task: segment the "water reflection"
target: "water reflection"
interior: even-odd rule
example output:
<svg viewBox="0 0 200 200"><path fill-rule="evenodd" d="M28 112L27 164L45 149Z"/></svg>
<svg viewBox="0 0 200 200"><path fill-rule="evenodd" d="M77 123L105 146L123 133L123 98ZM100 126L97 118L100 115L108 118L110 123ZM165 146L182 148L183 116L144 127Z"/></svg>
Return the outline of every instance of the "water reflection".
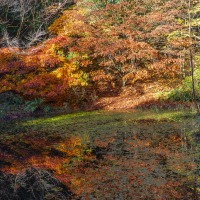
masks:
<svg viewBox="0 0 200 200"><path fill-rule="evenodd" d="M103 136L82 134L75 136L52 135L48 137L41 137L36 133L25 135L19 141L15 137L1 142L0 153L1 170L10 173L15 173L29 166L44 168L52 171L54 175L67 185L79 198L86 199L150 199L162 200L165 199L198 199L199 187L199 134L199 124L190 120L181 123L164 121L151 121L139 120L131 128L127 127L122 131L117 131Z"/></svg>

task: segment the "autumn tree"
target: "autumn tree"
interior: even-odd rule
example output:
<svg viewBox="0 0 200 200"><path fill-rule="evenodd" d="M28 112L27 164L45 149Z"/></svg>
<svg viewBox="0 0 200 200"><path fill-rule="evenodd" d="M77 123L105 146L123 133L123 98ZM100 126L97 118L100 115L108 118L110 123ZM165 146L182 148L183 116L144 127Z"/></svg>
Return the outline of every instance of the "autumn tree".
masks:
<svg viewBox="0 0 200 200"><path fill-rule="evenodd" d="M172 31L179 30L182 26L177 19L185 13L184 3L176 0L166 1L119 1L116 3L108 3L103 7L96 7L95 4L89 3L82 3L82 7L90 5L90 14L85 15L85 20L89 22L90 28L86 37L81 37L76 48L80 51L87 52L93 62L93 69L91 73L93 82L99 88L100 84L104 83L104 86L108 88L117 86L122 87L128 84L133 84L138 78L137 74L140 73L143 80L150 74L156 78L169 76L169 79L178 76L180 64L181 62L178 54L168 42L167 37Z"/></svg>
<svg viewBox="0 0 200 200"><path fill-rule="evenodd" d="M183 58L181 57L182 49L188 45L188 40L181 38L173 37L175 32L183 29L182 20L187 10L184 2L176 0L158 0L140 1L136 0L130 1L84 1L80 0L73 6L64 11L60 17L54 21L48 29L51 38L34 47L29 48L25 52L17 54L12 57L8 56L1 65L1 74L2 78L1 83L3 86L1 90L6 91L12 88L20 92L28 98L37 96L51 100L59 97L62 101L75 99L80 102L90 98L95 90L99 95L103 95L107 92L118 90L127 85L133 85L138 81L156 81L159 79L165 79L169 82L174 79L179 78L182 72L181 66ZM2 49L2 53L7 51L6 49Z"/></svg>
<svg viewBox="0 0 200 200"><path fill-rule="evenodd" d="M199 21L199 7L200 5L198 1L193 1L187 0L189 1L184 1L185 11L187 11L183 13L182 17L178 19L182 25L181 29L173 31L168 37L170 44L172 44L174 48L179 49L180 55L181 60L182 58L182 64L180 65L183 77L182 81L186 84L185 85L182 92L186 91L185 87L189 88L191 94L189 99L193 101L196 108L196 110L198 110L198 106L196 101L199 97L199 90L197 85L199 77Z"/></svg>

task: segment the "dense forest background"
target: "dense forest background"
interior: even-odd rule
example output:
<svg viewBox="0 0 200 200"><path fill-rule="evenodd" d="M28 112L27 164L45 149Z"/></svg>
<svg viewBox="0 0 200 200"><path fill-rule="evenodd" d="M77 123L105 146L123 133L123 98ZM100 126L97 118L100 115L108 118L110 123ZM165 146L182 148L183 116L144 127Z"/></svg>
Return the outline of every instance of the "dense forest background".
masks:
<svg viewBox="0 0 200 200"><path fill-rule="evenodd" d="M200 99L199 84L200 73L199 68L200 58L199 49L200 31L200 5L199 1L191 0L146 0L142 1L134 0L81 0L77 1L65 0L1 0L0 9L0 78L0 92L4 95L9 92L20 96L21 100L27 101L32 105L43 103L50 105L61 105L66 104L70 107L85 107L103 97L120 96L131 96L136 97L154 91L152 97L157 100L189 102ZM28 106L33 110L38 106ZM153 99L146 96L146 101Z"/></svg>

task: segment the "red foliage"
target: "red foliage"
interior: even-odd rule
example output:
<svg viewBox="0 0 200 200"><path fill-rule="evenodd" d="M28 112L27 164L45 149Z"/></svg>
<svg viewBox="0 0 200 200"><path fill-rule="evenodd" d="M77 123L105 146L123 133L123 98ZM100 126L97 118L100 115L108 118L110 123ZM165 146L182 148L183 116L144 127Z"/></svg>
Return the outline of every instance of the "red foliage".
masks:
<svg viewBox="0 0 200 200"><path fill-rule="evenodd" d="M40 97L45 98L47 102L62 96L63 101L70 91L72 91L92 88L97 91L102 93L110 90L116 87L120 88L129 84L133 84L138 77L139 72L145 70L147 73L146 77L153 78L165 78L170 79L179 77L180 72L180 53L181 47L171 40L167 40L168 34L181 28L180 23L176 19L181 17L184 13L184 2L175 0L165 1L158 0L158 1L151 0L138 3L135 1L122 2L115 4L108 4L104 7L96 7L95 3L79 1L77 5L64 12L49 28L50 33L55 35L36 47L32 47L23 52L16 49L14 53L8 49L0 49L0 58L2 61L0 65L0 73L2 77L0 83L3 86L0 91L15 90L27 97ZM76 98L82 98L83 95L71 94ZM182 42L184 48L187 42Z"/></svg>

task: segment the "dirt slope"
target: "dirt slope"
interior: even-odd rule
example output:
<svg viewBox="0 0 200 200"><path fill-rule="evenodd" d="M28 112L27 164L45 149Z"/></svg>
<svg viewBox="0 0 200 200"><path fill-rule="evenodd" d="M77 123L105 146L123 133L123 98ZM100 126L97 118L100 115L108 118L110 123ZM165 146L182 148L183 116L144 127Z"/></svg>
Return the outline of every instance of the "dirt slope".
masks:
<svg viewBox="0 0 200 200"><path fill-rule="evenodd" d="M165 86L160 86L160 84L156 83L149 83L151 84L146 84L131 86L124 87L122 91L117 95L109 97L102 97L97 100L94 104L94 107L99 109L110 110L119 110L134 109L142 104L152 101L155 101L156 99L157 94L167 90L168 88Z"/></svg>

